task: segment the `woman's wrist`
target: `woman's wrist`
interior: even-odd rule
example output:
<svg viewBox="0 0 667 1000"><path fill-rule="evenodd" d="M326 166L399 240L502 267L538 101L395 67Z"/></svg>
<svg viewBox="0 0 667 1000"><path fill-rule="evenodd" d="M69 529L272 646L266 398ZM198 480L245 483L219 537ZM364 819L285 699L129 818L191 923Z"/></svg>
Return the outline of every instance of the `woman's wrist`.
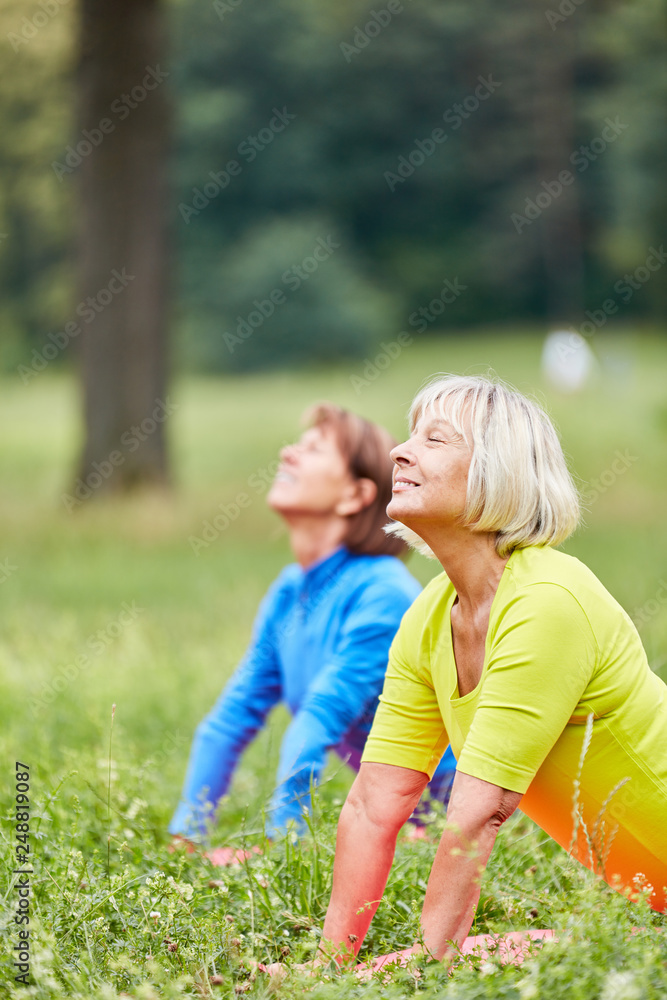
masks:
<svg viewBox="0 0 667 1000"><path fill-rule="evenodd" d="M200 844L197 843L180 834L173 834L168 849L170 853L177 849L186 849L188 853L201 853L203 849Z"/></svg>
<svg viewBox="0 0 667 1000"><path fill-rule="evenodd" d="M356 960L356 952L352 943L346 946L342 944L322 938L318 946L318 953L313 963L316 967L327 966L334 966L337 968L353 965Z"/></svg>

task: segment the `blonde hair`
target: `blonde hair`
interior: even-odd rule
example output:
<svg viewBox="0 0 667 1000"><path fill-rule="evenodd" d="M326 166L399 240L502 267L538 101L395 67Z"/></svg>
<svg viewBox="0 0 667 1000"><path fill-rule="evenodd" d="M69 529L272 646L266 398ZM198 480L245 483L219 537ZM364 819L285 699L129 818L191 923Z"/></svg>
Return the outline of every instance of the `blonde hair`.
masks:
<svg viewBox="0 0 667 1000"><path fill-rule="evenodd" d="M447 420L472 450L465 507L461 521L475 532L495 533L497 554L504 557L516 548L532 545L558 545L571 535L579 523L580 509L578 494L568 469L556 431L550 419L539 405L508 386L486 377L439 375L434 376L417 394L410 409L410 433L427 413ZM415 532L396 522L387 529L427 556L436 558L431 550Z"/></svg>

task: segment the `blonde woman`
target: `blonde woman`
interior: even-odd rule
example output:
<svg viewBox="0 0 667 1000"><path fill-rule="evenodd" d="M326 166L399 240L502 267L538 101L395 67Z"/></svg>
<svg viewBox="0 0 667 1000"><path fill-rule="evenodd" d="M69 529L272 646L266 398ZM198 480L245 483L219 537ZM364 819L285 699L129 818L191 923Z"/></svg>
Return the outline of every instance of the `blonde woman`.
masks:
<svg viewBox="0 0 667 1000"><path fill-rule="evenodd" d="M587 567L555 548L573 532L580 518L577 498L554 427L539 407L516 392L484 378L437 377L418 394L411 409L409 440L393 449L393 495L386 512L398 523L396 533L436 557L445 571L430 583L408 611L393 642L383 693L357 776L340 816L331 899L324 926L321 960L350 961L362 943L389 876L398 831L415 806L447 745L451 745L458 761L445 831L436 852L422 910L423 942L404 954L423 949L435 959L448 958L469 933L479 894L479 875L491 854L499 828L519 807L565 848L617 888L631 887L639 872L648 881L650 905L664 911L667 874L667 687L650 669L633 622ZM577 778L580 819L573 825L572 810ZM583 741L590 740L580 771Z"/></svg>

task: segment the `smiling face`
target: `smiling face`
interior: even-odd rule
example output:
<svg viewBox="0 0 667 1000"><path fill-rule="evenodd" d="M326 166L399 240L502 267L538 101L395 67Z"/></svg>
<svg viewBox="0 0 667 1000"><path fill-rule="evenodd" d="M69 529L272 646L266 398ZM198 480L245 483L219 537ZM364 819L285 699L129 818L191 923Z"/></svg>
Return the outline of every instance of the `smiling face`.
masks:
<svg viewBox="0 0 667 1000"><path fill-rule="evenodd" d="M445 419L428 412L419 419L410 438L392 450L391 457L395 464L392 497L386 512L392 519L400 522L420 533L420 529L430 524L434 526L460 525L466 502L468 476L472 453L468 444Z"/></svg>
<svg viewBox="0 0 667 1000"><path fill-rule="evenodd" d="M357 492L356 483L338 446L333 429L324 423L307 429L297 442L282 449L280 453L280 464L267 497L267 504L280 515L319 515L344 516L351 513L350 500Z"/></svg>

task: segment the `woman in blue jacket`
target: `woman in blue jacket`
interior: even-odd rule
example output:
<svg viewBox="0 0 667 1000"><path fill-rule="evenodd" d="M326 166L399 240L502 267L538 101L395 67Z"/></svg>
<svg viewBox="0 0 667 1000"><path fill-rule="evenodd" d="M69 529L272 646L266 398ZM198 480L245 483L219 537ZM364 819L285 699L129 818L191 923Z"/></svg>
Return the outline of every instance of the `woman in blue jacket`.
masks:
<svg viewBox="0 0 667 1000"><path fill-rule="evenodd" d="M303 810L310 806L310 787L318 781L331 749L357 771L382 688L389 648L402 617L421 589L396 556L404 550L404 542L383 532L391 489L392 463L388 455L395 443L386 430L332 404L320 404L307 413L308 428L297 443L284 448L267 503L286 523L296 562L286 567L270 587L258 610L248 651L213 708L196 730L181 799L168 830L179 839L200 841L211 821L218 801L226 793L241 753L262 727L271 708L284 701L293 716L282 741L275 788L269 809L268 836L280 834L292 819L301 827ZM430 794L446 803L454 774L455 761L449 751L431 781ZM210 856L221 863L233 859L233 852L223 848Z"/></svg>

